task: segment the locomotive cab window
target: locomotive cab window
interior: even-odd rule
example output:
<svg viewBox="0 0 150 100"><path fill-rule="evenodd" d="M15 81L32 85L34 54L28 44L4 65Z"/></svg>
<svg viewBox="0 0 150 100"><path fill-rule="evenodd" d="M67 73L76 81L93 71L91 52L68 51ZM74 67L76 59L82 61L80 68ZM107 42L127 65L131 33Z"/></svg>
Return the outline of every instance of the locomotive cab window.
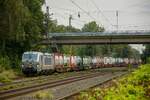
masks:
<svg viewBox="0 0 150 100"><path fill-rule="evenodd" d="M37 62L37 59L38 55L36 54L32 54L28 53L30 54L23 54L22 59L23 62L28 61L33 61Z"/></svg>

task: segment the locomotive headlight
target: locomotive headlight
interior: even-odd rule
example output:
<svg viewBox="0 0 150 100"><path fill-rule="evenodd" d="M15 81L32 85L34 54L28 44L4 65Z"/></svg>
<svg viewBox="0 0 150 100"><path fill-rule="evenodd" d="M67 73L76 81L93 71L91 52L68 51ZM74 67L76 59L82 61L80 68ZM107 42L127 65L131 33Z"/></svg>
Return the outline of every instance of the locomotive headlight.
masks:
<svg viewBox="0 0 150 100"><path fill-rule="evenodd" d="M41 70L40 64L38 62L36 66L37 66L37 71L40 72Z"/></svg>
<svg viewBox="0 0 150 100"><path fill-rule="evenodd" d="M39 67L39 64L37 64L37 67Z"/></svg>
<svg viewBox="0 0 150 100"><path fill-rule="evenodd" d="M37 66L40 64L37 62L34 64Z"/></svg>
<svg viewBox="0 0 150 100"><path fill-rule="evenodd" d="M41 67L39 66L41 65L37 65L37 68Z"/></svg>
<svg viewBox="0 0 150 100"><path fill-rule="evenodd" d="M35 65L38 69L39 65L40 67L39 63L35 63Z"/></svg>

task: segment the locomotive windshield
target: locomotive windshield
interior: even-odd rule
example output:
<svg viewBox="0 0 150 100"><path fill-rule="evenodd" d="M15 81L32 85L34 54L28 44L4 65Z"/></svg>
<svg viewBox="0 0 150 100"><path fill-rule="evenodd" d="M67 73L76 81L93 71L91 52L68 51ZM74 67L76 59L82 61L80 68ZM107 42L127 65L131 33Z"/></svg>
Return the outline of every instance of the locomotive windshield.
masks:
<svg viewBox="0 0 150 100"><path fill-rule="evenodd" d="M22 60L23 62L26 61L35 61L36 63L37 59L37 56L39 55L35 54L23 54Z"/></svg>

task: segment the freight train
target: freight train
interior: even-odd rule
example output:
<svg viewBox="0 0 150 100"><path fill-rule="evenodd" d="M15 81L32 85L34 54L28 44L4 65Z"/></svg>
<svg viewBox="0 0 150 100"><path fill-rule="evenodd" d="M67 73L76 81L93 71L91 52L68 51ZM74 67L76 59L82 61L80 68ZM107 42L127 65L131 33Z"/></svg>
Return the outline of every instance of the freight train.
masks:
<svg viewBox="0 0 150 100"><path fill-rule="evenodd" d="M82 70L98 68L105 67L126 67L130 64L132 64L134 66L138 66L141 62L141 60L140 59L126 58L120 58L106 57L102 57L98 56L92 57L89 56L83 57L71 55L67 55L59 53L46 53L31 51L28 52L24 52L22 57L22 61L21 68L23 73L26 74L48 74L56 71L57 72L77 71Z"/></svg>

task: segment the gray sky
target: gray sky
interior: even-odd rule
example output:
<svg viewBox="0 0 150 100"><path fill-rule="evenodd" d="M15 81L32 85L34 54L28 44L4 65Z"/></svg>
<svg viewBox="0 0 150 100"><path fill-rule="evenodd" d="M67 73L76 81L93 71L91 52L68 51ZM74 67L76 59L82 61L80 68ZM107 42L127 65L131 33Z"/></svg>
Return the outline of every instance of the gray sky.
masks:
<svg viewBox="0 0 150 100"><path fill-rule="evenodd" d="M47 5L50 6L51 10L50 11L55 14L52 17L52 19L57 19L59 25L60 24L68 25L68 21L70 13L72 15L74 19L72 21L72 26L79 28L81 28L84 24L94 20L100 25L102 24L106 29L107 30L116 30L116 27L113 25L116 25L117 21L116 12L117 9L119 12L119 29L122 30L150 30L150 19L149 21L150 15L150 0L73 0L73 2L75 2L79 7L77 7L76 5L71 2L71 0L45 0L47 1ZM78 16L78 12L80 12L81 17L79 19ZM83 10L79 9L80 6ZM86 14L88 13L89 15Z"/></svg>
<svg viewBox="0 0 150 100"><path fill-rule="evenodd" d="M119 13L119 17L118 15L119 23L119 30L150 30L150 0L74 0L72 1L78 5L78 7L69 0L46 0L47 5L51 8L50 11L51 13L55 13L54 14L52 17L52 19L56 19L58 22L58 24L68 25L68 21L70 13L73 17L72 24L72 26L79 28L83 27L84 24L94 20L100 25L102 25L104 26L106 30L116 30L116 26L117 22L116 12L118 9ZM141 52L144 47L141 45L132 45L132 46ZM80 19L78 16L78 12L80 12ZM46 7L43 7L43 11L44 9Z"/></svg>

